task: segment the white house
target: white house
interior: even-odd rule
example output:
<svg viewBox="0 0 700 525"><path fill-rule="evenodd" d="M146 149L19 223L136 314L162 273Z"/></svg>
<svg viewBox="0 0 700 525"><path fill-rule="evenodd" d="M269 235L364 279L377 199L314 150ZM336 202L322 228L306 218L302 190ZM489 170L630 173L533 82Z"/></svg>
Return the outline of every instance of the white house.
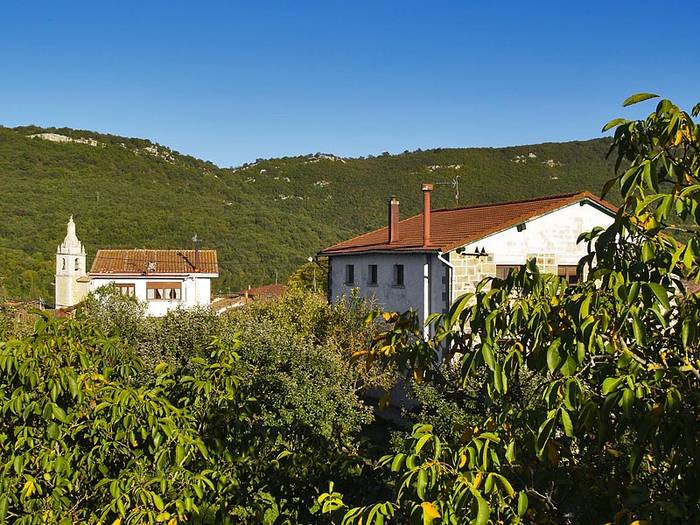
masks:
<svg viewBox="0 0 700 525"><path fill-rule="evenodd" d="M374 299L382 309L393 311L416 310L421 320L431 313L447 311L451 303L463 293L474 290L477 283L487 276L506 276L511 269L516 268L535 258L541 271L555 273L575 282L578 261L587 253L586 245L576 243L579 235L598 226L606 227L613 222L616 209L613 205L587 192L553 196L527 200L470 206L452 209L430 210L431 184L423 184L424 213L399 221L399 202L393 197L389 203L389 218L387 226L326 248L318 254L329 258L328 285L328 300L335 303L352 289L357 289L362 296Z"/></svg>
<svg viewBox="0 0 700 525"><path fill-rule="evenodd" d="M68 223L66 239L57 249L56 270L56 309L70 308L84 299L88 293L106 285L114 284L122 294L133 297L146 303L148 316L161 316L171 309L198 306L209 306L211 301L211 279L218 276L217 252L213 250L188 250L134 249L98 250L89 272L86 271L86 251L76 235L75 224L72 217Z"/></svg>

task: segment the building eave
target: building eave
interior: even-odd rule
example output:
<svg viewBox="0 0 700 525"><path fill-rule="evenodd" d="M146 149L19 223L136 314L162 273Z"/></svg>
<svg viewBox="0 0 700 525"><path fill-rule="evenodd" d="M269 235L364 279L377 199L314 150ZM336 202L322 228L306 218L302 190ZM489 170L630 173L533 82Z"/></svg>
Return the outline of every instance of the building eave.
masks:
<svg viewBox="0 0 700 525"><path fill-rule="evenodd" d="M87 274L91 278L170 278L174 277L187 278L219 278L219 273L136 273L138 272L130 273L125 272L113 273L95 273L91 272Z"/></svg>

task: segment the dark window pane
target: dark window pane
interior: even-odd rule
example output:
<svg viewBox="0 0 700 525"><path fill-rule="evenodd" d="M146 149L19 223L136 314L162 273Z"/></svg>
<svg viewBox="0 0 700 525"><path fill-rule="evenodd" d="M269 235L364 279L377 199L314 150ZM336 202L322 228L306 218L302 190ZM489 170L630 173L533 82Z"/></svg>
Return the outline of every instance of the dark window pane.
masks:
<svg viewBox="0 0 700 525"><path fill-rule="evenodd" d="M368 284L371 285L376 285L377 283L377 265L375 264L370 264L372 265L368 265Z"/></svg>
<svg viewBox="0 0 700 525"><path fill-rule="evenodd" d="M347 265L346 266L346 276L345 281L347 285L353 285L355 281L354 278L354 265L349 264Z"/></svg>
<svg viewBox="0 0 700 525"><path fill-rule="evenodd" d="M403 286L404 284L404 265L400 265L396 264L398 265L394 265L394 285L397 286Z"/></svg>

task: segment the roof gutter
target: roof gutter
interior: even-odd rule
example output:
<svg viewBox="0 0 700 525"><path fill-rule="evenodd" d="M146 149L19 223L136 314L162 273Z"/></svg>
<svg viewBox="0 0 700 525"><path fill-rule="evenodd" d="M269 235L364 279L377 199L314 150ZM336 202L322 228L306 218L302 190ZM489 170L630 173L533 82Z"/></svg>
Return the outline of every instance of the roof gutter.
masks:
<svg viewBox="0 0 700 525"><path fill-rule="evenodd" d="M406 247L408 248L390 249L357 250L355 251L342 251L334 252L322 251L317 253L317 256L322 257L340 256L349 255L378 254L425 254L440 253L440 248L416 248Z"/></svg>

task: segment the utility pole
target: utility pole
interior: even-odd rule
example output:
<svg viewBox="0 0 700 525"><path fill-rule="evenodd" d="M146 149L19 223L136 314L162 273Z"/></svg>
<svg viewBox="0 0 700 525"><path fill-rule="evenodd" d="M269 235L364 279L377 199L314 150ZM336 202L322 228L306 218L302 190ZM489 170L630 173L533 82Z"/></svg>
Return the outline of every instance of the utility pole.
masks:
<svg viewBox="0 0 700 525"><path fill-rule="evenodd" d="M314 257L312 256L311 256L307 259L309 263L315 263L313 267L313 288L314 292L317 292L316 271L316 266L318 263Z"/></svg>

